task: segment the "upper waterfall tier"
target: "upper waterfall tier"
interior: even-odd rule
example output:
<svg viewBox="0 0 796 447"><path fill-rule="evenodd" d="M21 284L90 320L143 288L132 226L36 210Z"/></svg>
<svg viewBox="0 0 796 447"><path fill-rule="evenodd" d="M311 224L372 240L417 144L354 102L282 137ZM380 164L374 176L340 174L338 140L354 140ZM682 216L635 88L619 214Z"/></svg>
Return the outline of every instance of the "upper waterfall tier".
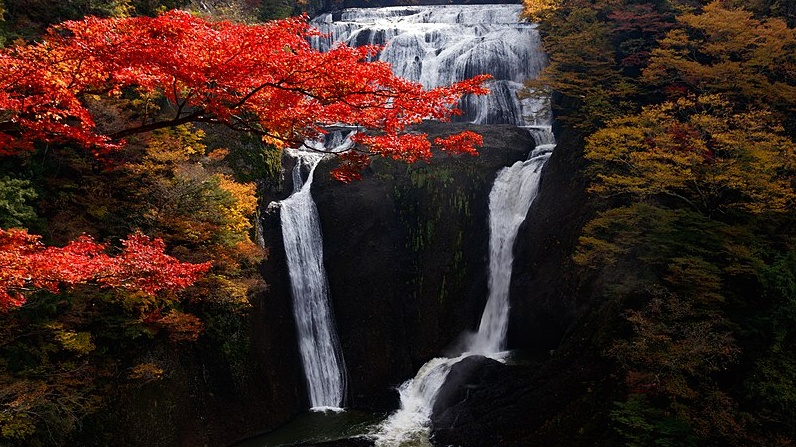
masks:
<svg viewBox="0 0 796 447"><path fill-rule="evenodd" d="M372 9L356 8L321 15L312 21L325 36L314 38L315 48L325 51L339 41L351 46L372 45L384 46L378 58L390 63L396 75L421 83L427 88L450 84L480 74L490 74L493 78L489 85L492 95L467 97L460 106L464 114L459 119L480 124L548 124L550 120L548 99L519 99L516 94L522 87L522 82L537 76L547 61L541 49L539 34L534 25L520 20L521 5L490 4L484 5L407 6Z"/></svg>

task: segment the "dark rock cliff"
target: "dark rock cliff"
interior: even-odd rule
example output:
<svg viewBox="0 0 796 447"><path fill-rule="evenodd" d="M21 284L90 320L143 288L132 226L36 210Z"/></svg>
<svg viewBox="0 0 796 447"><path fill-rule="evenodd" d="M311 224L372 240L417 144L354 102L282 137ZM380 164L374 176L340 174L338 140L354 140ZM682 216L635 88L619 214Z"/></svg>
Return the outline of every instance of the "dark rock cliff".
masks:
<svg viewBox="0 0 796 447"><path fill-rule="evenodd" d="M498 170L526 157L534 145L527 131L509 126L472 126L464 124L425 123L418 129L432 135L447 134L469 128L483 134L485 143L478 157L438 155L428 164L422 162L410 165L389 160L376 160L360 181L345 185L330 179L329 172L335 165L335 160L324 161L316 171L312 192L319 212L324 240L324 257L338 329L349 377L348 407L389 410L397 407L395 387L412 376L424 362L452 347L464 330L475 330L486 298L488 238L487 220L489 189ZM270 302L290 303L290 291L286 279L285 264L273 256L266 266L270 288L266 299ZM266 233L273 253L277 252L278 226L268 226ZM272 208L265 221L278 222L278 209Z"/></svg>
<svg viewBox="0 0 796 447"><path fill-rule="evenodd" d="M557 129L558 146L545 166L538 197L531 206L526 219L520 228L515 243L510 293L511 307L508 341L509 349L521 349L541 354L557 348L563 336L575 319L579 317L588 306L588 294L582 293L580 280L576 275L571 257L575 250L580 229L594 214L586 192L587 182L582 172L585 165L581 137L568 129Z"/></svg>

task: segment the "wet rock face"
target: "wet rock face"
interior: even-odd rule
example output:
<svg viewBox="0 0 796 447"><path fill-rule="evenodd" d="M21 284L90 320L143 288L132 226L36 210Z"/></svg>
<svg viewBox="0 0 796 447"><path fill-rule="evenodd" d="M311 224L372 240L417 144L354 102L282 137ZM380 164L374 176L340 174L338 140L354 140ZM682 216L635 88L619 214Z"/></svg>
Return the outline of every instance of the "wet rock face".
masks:
<svg viewBox="0 0 796 447"><path fill-rule="evenodd" d="M471 356L465 358L453 365L437 395L432 412L437 422L434 427L441 431L447 421L452 419L457 421L463 418L471 421L475 419L471 412L477 409L460 405L466 402L472 394L484 391L484 385L493 390L493 384L490 378L506 367L498 361L482 356ZM462 407L466 410L461 411Z"/></svg>
<svg viewBox="0 0 796 447"><path fill-rule="evenodd" d="M575 133L565 129L556 131L558 145L545 167L539 194L529 210L528 217L519 230L514 249L514 260L510 290L511 308L508 337L509 349L523 349L539 354L544 354L557 348L569 326L588 309L590 297L581 288L581 280L576 276L572 258L580 230L594 212L586 192L587 182L582 172L586 162L582 157L582 143Z"/></svg>
<svg viewBox="0 0 796 447"><path fill-rule="evenodd" d="M410 166L390 160L377 160L363 174L363 180L345 185L330 179L329 172L336 164L335 160L324 161L316 170L312 193L319 212L324 242L324 258L338 331L348 371L349 385L347 407L390 410L397 406L395 387L412 376L424 362L451 347L463 331L476 329L487 295L488 195L497 170L527 157L534 144L527 131L510 126L472 126L465 124L425 123L418 130L433 135L444 135L470 128L484 135L485 144L478 157L438 155L428 164L421 162ZM284 264L273 257L266 266L270 288L266 300L290 301L290 294ZM265 220L278 223L278 209L273 209ZM277 240L279 235L270 234L266 239Z"/></svg>

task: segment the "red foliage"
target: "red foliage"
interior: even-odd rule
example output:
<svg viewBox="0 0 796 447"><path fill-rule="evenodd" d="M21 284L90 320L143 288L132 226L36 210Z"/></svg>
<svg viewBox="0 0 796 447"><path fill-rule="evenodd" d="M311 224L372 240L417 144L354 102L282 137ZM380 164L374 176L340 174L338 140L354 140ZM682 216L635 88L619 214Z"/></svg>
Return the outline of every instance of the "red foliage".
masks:
<svg viewBox="0 0 796 447"><path fill-rule="evenodd" d="M333 178L344 183L350 183L351 181L360 180L362 170L368 166L370 162L369 155L354 151L349 151L344 153L340 157L341 161L340 165L331 171L330 175Z"/></svg>
<svg viewBox="0 0 796 447"><path fill-rule="evenodd" d="M37 44L12 47L0 53L0 155L18 153L31 149L33 141L77 143L101 153L121 146L125 136L189 122L209 122L259 134L268 142L281 148L321 134L321 126L337 123L365 127L377 135L359 142L375 152L407 160L423 158L426 144L419 141L422 136L401 136L406 126L427 119L448 120L461 96L466 93L485 94L484 75L446 87L424 91L421 85L393 76L388 63L367 61L379 48L371 46L351 48L342 44L323 54L313 49L307 39L318 33L302 18L292 18L257 26L220 22L209 22L178 10L157 17L97 18L66 22L49 30L44 40ZM132 127L100 133L84 102L87 94L117 95L130 90L162 96L172 104L171 116L149 117Z"/></svg>
<svg viewBox="0 0 796 447"><path fill-rule="evenodd" d="M106 247L87 236L83 236L63 247L47 247L42 244L39 236L30 234L25 230L16 229L0 230L0 311L21 306L25 301L25 292L42 289L55 293L62 284L94 283L104 287L122 287L154 294L162 290L177 290L189 286L211 267L209 263L196 264L182 263L163 252L165 247L161 239L152 239L142 234L135 234L122 241L124 248L118 256L111 256L104 253Z"/></svg>
<svg viewBox="0 0 796 447"><path fill-rule="evenodd" d="M614 31L630 33L635 32L647 35L660 36L674 27L673 15L659 12L654 10L653 5L649 4L639 4L637 5L625 5L625 9L611 12L608 17L612 24Z"/></svg>
<svg viewBox="0 0 796 447"><path fill-rule="evenodd" d="M457 153L465 153L473 155L477 155L476 146L480 146L483 144L483 140L482 136L471 131L464 131L464 132L444 138L437 138L434 140L434 144L441 147L442 151Z"/></svg>
<svg viewBox="0 0 796 447"><path fill-rule="evenodd" d="M614 32L620 35L623 41L636 41L632 48L624 48L627 52L620 62L624 67L645 67L649 61L651 49L657 45L656 41L675 26L673 14L657 12L651 4L639 4L637 5L625 5L625 9L612 11L608 16Z"/></svg>

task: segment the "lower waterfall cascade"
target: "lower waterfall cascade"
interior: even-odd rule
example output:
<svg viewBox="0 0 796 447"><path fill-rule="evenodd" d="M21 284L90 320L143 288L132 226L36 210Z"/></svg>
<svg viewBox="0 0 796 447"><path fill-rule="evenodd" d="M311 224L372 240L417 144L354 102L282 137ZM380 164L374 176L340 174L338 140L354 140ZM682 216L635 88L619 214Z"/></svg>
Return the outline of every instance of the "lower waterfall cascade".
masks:
<svg viewBox="0 0 796 447"><path fill-rule="evenodd" d="M323 244L317 208L311 196L311 187L315 169L325 154L310 151L288 150L297 160L292 173L294 193L280 203L280 211L283 239L290 278L296 324L298 332L299 348L307 382L311 407L316 410L337 410L344 404L346 389L346 371L342 353L336 333L330 301L328 283L323 265ZM330 141L332 151L345 149L351 145L350 139L343 140L337 131ZM302 168L310 168L306 182L302 179Z"/></svg>
<svg viewBox="0 0 796 447"><path fill-rule="evenodd" d="M509 290L512 268L514 242L520 226L524 221L529 208L536 196L541 178L541 171L555 146L553 135L549 126L533 126L528 128L537 145L526 161L518 162L500 171L497 176L490 194L490 214L489 297L481 319L478 331L470 343L468 350L471 354L491 355L504 350L509 316Z"/></svg>
<svg viewBox="0 0 796 447"><path fill-rule="evenodd" d="M511 275L513 256L513 243L530 207L538 192L544 166L555 147L555 140L550 126L528 126L537 145L526 161L520 161L499 171L490 194L489 211L490 219L489 294L478 331L469 339L464 352L460 356L434 358L423 365L414 378L403 383L399 388L401 407L377 427L372 436L377 447L430 446L430 418L437 395L453 365L471 355L482 355L502 362L508 353L504 351L509 315L509 282Z"/></svg>

